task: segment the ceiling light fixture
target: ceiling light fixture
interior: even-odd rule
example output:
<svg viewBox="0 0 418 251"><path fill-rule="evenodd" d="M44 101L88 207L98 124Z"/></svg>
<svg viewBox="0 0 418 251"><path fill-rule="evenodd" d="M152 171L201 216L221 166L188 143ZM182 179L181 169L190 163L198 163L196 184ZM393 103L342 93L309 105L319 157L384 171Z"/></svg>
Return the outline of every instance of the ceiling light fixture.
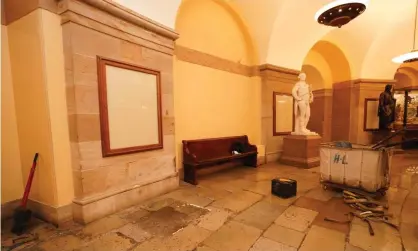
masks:
<svg viewBox="0 0 418 251"><path fill-rule="evenodd" d="M318 23L329 26L341 28L344 25L348 23L363 13L366 9L370 0L336 0L324 6L319 10L315 13L315 19Z"/></svg>
<svg viewBox="0 0 418 251"><path fill-rule="evenodd" d="M401 55L392 59L393 62L396 63L405 63L418 61L418 50L415 49L415 43L417 26L418 0L417 1L415 12L415 21L414 25L413 42L412 51L408 53Z"/></svg>

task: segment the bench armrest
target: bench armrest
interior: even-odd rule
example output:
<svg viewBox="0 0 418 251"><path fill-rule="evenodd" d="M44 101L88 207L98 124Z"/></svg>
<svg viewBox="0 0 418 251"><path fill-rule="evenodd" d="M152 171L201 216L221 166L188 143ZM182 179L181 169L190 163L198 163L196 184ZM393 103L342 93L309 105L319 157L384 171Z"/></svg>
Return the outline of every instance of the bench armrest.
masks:
<svg viewBox="0 0 418 251"><path fill-rule="evenodd" d="M251 152L253 151L258 152L257 149L256 145L248 144L248 151Z"/></svg>
<svg viewBox="0 0 418 251"><path fill-rule="evenodd" d="M197 161L197 156L195 154L191 153L189 149L188 148L187 143L184 143L183 146L183 150L184 154L183 158L183 162L194 163L198 162Z"/></svg>

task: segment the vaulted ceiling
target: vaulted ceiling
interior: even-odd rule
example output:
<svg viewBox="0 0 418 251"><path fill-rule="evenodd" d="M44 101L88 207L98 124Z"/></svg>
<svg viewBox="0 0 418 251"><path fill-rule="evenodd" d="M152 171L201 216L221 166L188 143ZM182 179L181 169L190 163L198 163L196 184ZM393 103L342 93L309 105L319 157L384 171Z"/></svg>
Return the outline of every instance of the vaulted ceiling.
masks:
<svg viewBox="0 0 418 251"><path fill-rule="evenodd" d="M327 27L318 24L314 19L315 12L322 6L333 0L191 0L114 0L144 15L169 27L175 29L177 14L182 2L189 1L204 1L227 2L235 10L247 27L257 49L260 63L268 63L292 69L300 70L308 54L320 41L332 44L339 48L346 58L350 67L351 78L392 79L399 65L392 63L391 58L412 50L415 9L416 11L416 0L370 0L369 6L366 12L350 23L340 29ZM332 59L332 49L327 56Z"/></svg>

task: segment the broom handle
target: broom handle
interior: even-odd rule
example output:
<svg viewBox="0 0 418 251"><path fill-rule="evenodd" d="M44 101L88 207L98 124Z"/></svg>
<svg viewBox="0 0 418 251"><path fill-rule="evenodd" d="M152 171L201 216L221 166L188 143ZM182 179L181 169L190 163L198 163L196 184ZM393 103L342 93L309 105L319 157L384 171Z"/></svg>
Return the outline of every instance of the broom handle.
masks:
<svg viewBox="0 0 418 251"><path fill-rule="evenodd" d="M26 207L27 202L31 188L32 183L34 175L37 162L38 156L40 154L36 153L34 157L32 165L29 176L27 182L22 200L21 205L23 208L27 208Z"/></svg>

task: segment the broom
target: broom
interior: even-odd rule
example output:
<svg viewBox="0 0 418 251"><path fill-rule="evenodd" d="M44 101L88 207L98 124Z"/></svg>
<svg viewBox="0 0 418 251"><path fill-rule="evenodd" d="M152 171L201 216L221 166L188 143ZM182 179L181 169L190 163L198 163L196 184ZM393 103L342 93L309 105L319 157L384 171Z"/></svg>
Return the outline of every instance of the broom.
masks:
<svg viewBox="0 0 418 251"><path fill-rule="evenodd" d="M32 213L29 209L26 208L29 195L34 175L36 167L38 157L39 153L36 153L34 157L33 162L28 179L26 185L23 197L21 203L21 204L15 211L13 216L14 222L14 224L12 228L12 233L16 234L17 235L21 235L28 224L30 220Z"/></svg>

